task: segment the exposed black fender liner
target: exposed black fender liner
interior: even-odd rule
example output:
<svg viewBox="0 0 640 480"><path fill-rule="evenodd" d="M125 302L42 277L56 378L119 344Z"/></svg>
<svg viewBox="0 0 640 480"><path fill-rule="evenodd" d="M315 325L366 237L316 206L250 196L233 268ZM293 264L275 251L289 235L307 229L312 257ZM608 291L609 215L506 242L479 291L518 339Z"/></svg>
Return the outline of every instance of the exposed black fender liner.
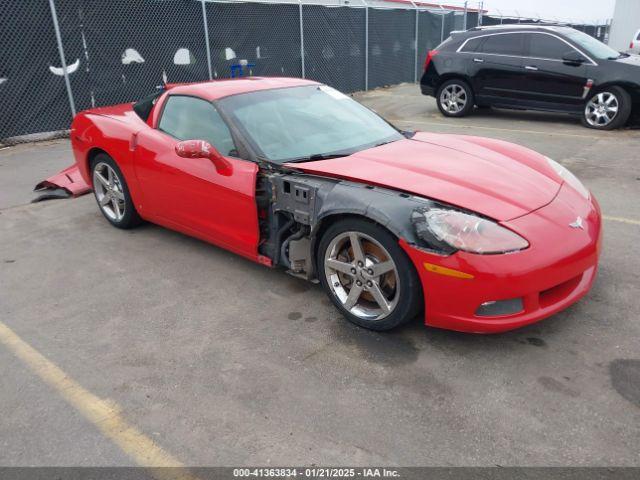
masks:
<svg viewBox="0 0 640 480"><path fill-rule="evenodd" d="M303 271L293 272L311 280L315 278L315 252L320 233L328 221L348 215L355 215L366 218L386 228L398 238L402 238L412 245L420 242L411 220L411 215L414 209L430 204L429 200L394 190L356 182L296 173L275 173L269 176L273 187L272 205L274 214L285 212L292 215L296 222L310 227L310 239L308 256L310 260Z"/></svg>

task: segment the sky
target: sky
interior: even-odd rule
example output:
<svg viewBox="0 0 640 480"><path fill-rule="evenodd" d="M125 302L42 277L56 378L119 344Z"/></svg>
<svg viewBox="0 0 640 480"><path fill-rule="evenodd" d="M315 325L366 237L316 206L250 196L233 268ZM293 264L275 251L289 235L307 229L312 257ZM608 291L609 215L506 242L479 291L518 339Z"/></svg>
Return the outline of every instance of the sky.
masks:
<svg viewBox="0 0 640 480"><path fill-rule="evenodd" d="M573 20L580 20L592 22L599 20L603 21L612 17L615 4L615 0L484 0L484 8L488 10L492 14L501 11L503 15L515 15L517 10L521 16L538 16L545 19L564 21ZM479 0L469 0L469 6L476 6Z"/></svg>

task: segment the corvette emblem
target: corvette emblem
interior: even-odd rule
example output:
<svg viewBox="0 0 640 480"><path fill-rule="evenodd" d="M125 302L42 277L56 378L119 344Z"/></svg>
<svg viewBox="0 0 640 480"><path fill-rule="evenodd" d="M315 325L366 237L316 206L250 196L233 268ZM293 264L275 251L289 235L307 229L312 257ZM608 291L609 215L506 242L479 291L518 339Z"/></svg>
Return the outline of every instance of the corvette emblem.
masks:
<svg viewBox="0 0 640 480"><path fill-rule="evenodd" d="M584 229L583 225L583 221L581 217L579 216L578 216L575 221L569 224L569 226L573 228L577 228Z"/></svg>

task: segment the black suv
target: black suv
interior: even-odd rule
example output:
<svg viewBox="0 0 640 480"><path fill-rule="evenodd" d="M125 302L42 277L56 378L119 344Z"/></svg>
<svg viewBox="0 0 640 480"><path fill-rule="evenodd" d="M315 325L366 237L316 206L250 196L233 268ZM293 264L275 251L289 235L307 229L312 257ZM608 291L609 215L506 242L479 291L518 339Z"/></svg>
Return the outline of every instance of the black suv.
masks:
<svg viewBox="0 0 640 480"><path fill-rule="evenodd" d="M445 116L460 117L469 114L474 106L549 111L580 115L585 126L598 129L613 129L623 126L627 121L633 108L640 104L640 57L618 52L586 34L566 26L538 26L516 25L474 28L465 32L456 32L427 56L424 73L421 79L421 93L436 97L439 109Z"/></svg>

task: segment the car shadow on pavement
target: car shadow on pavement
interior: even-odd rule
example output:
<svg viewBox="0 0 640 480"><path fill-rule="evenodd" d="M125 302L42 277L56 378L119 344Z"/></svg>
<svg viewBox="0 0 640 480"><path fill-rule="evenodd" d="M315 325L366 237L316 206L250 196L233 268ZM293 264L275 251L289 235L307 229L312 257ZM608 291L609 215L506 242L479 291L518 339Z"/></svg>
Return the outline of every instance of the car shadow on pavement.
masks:
<svg viewBox="0 0 640 480"><path fill-rule="evenodd" d="M492 107L490 108L477 108L472 112L472 117L491 119L499 119L511 121L527 121L544 123L546 125L574 125L580 127L581 122L579 117L561 113L545 112L541 112L522 110L503 109ZM637 108L632 115L625 126L620 130L636 129L640 129L640 108ZM591 131L585 128L586 133Z"/></svg>

